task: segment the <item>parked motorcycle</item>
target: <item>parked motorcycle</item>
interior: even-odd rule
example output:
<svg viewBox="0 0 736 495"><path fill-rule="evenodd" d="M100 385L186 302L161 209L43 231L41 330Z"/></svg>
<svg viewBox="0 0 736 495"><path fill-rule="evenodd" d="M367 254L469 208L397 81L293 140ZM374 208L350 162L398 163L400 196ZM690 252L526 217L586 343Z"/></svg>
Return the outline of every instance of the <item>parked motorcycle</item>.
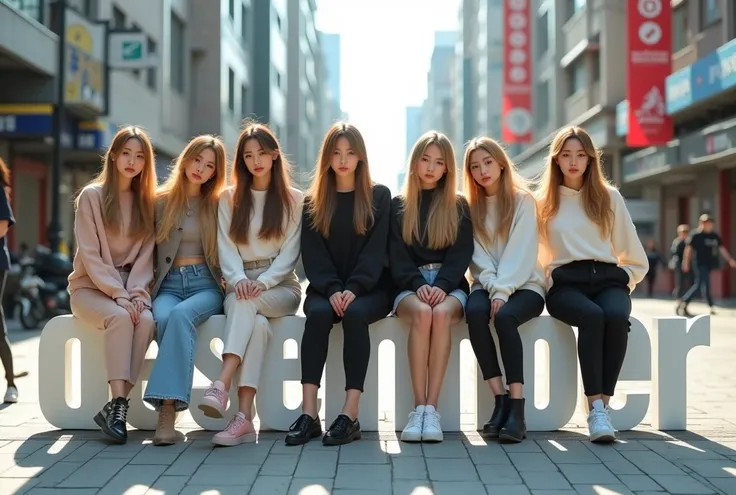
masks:
<svg viewBox="0 0 736 495"><path fill-rule="evenodd" d="M35 251L35 258L25 257L20 260L21 272L19 305L20 305L19 319L23 328L29 330L38 328L41 322L62 314L67 314L71 311L67 286L67 278L72 270L72 265L67 256L59 253L53 253L46 246L38 246Z"/></svg>

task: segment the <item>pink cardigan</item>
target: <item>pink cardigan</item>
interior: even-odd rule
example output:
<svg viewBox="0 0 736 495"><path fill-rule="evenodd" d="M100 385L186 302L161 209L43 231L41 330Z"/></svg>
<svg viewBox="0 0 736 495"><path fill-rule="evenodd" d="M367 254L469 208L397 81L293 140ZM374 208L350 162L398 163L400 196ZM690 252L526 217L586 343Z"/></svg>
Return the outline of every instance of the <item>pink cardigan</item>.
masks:
<svg viewBox="0 0 736 495"><path fill-rule="evenodd" d="M143 240L134 240L124 235L117 235L106 232L103 220L101 203L102 189L100 185L87 186L80 194L74 225L77 248L73 264L73 271L69 277L69 293L73 294L78 289L85 288L98 289L113 299L122 298L141 301L150 308L151 299L148 289L153 279L153 255L155 240L153 233ZM129 222L133 203L121 201L121 213L125 222ZM126 283L119 270L127 266L130 270ZM110 245L115 246L112 253Z"/></svg>

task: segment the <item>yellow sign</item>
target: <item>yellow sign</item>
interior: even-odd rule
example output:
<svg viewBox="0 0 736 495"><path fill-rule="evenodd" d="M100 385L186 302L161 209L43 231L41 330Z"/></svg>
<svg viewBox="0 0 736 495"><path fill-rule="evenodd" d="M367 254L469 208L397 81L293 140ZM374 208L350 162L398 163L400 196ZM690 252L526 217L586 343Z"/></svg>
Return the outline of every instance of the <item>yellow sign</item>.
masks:
<svg viewBox="0 0 736 495"><path fill-rule="evenodd" d="M65 72L65 102L70 105L79 104L84 105L101 112L104 110L104 97L106 91L104 73L105 26L101 24L95 24L71 9L67 9L66 16L66 45Z"/></svg>

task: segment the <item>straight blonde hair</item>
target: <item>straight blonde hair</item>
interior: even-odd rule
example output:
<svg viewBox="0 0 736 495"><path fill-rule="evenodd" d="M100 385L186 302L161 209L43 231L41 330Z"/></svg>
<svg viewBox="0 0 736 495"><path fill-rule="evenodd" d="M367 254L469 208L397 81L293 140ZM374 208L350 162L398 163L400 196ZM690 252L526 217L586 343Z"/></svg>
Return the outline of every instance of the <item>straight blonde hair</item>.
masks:
<svg viewBox="0 0 736 495"><path fill-rule="evenodd" d="M527 182L518 172L515 165L501 145L496 141L488 137L476 137L468 143L464 156L464 192L468 201L471 214L474 235L486 246L491 245L497 239L507 239L513 222L516 209L516 195L521 192L531 196L531 192ZM501 169L499 180L499 191L497 195L497 229L493 232L489 232L485 223L487 212L487 205L484 187L473 178L471 168L471 156L473 152L480 149L484 150L497 162Z"/></svg>
<svg viewBox="0 0 736 495"><path fill-rule="evenodd" d="M373 184L370 173L365 143L363 137L357 128L351 124L344 122L337 122L330 128L325 136L321 145L316 165L316 173L307 194L308 202L307 212L312 217L312 223L325 239L329 236L331 220L335 212L337 198L336 177L331 165L333 156L340 137L345 137L350 144L351 149L358 155L358 163L355 172L355 207L353 217L354 232L359 235L364 235L372 226L374 221L373 200Z"/></svg>
<svg viewBox="0 0 736 495"><path fill-rule="evenodd" d="M563 175L557 160L565 144L571 139L578 139L588 157L588 163L583 176L583 185L581 190L583 207L588 218L598 226L601 237L605 238L611 235L614 218L611 206L611 199L609 188L613 187L607 180L603 174L599 151L586 131L579 127L568 127L558 132L551 144L543 173L538 182L537 196L539 208L538 212L539 232L541 237L546 240L548 236L548 226L551 219L555 217L559 209L560 201L559 187L563 184Z"/></svg>
<svg viewBox="0 0 736 495"><path fill-rule="evenodd" d="M402 236L405 244L410 245L415 242L421 243L426 233L429 249L443 249L453 244L456 240L460 213L458 206L461 196L456 193L456 165L454 151L450 140L442 133L435 131L430 131L421 136L414 145L409 159L409 171L406 178L401 195L403 201ZM446 167L446 172L437 184L429 210L427 222L426 232L420 232L419 225L419 217L421 186L421 181L417 172L418 165L428 147L433 145L438 146Z"/></svg>
<svg viewBox="0 0 736 495"><path fill-rule="evenodd" d="M135 126L127 126L120 129L115 135L103 158L103 164L101 172L85 186L100 186L102 190L102 202L101 209L105 229L117 234L122 234L123 227L120 206L119 172L114 162L122 151L126 143L132 139L137 139L143 149L145 163L141 172L133 178L131 186L134 198L129 229L124 234L136 240L143 239L154 233L154 212L157 180L156 176L154 151L149 137L142 128ZM75 211L78 207L79 195L75 201Z"/></svg>
<svg viewBox="0 0 736 495"><path fill-rule="evenodd" d="M219 265L217 242L217 233L218 201L227 184L227 163L225 147L220 138L210 135L200 135L190 141L176 160L166 181L157 191L158 200L164 203L163 212L156 227L156 242L160 244L165 243L169 238L171 233L187 210L187 184L186 167L204 151L210 149L215 153L215 173L208 181L201 186L201 202L198 217L205 257L209 263L215 266Z"/></svg>

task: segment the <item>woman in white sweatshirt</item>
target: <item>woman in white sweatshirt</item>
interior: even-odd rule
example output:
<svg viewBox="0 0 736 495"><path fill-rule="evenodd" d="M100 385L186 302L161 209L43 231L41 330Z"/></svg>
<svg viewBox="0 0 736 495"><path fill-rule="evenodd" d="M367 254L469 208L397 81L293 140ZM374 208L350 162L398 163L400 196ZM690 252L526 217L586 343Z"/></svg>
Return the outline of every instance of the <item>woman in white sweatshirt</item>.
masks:
<svg viewBox="0 0 736 495"><path fill-rule="evenodd" d="M235 381L238 389L239 409L223 431L214 436L213 444L229 446L256 440L252 419L253 404L271 331L268 319L296 314L301 300L301 289L294 270L300 252L301 224L303 197L301 192L290 186L288 163L282 155L277 138L268 127L255 123L249 125L241 132L236 149L232 187L221 195L218 214L218 255L227 290L224 306L227 321L225 331L222 369L219 377L206 391L199 407L207 416L221 418L226 410L231 382L236 370L241 368Z"/></svg>
<svg viewBox="0 0 736 495"><path fill-rule="evenodd" d="M534 198L503 148L495 141L487 137L479 137L472 140L466 148L464 162L464 187L470 206L474 237L474 252L470 267L473 283L466 309L466 315L471 343L483 375L495 397L495 404L491 419L483 426L483 437L519 442L526 436L523 390L523 348L518 326L540 315L544 308L544 280L543 273L537 262L539 241ZM496 329L509 392L504 389L496 348L489 327L491 320Z"/></svg>
<svg viewBox="0 0 736 495"><path fill-rule="evenodd" d="M608 183L603 174L598 151L587 133L579 127L569 127L560 131L551 143L549 155L538 189L538 218L542 252L540 256L548 278L547 308L550 315L578 329L578 352L584 388L590 410L588 421L590 440L594 442L610 442L615 440L615 430L611 424L608 403L614 392L627 347L631 306L630 293L648 272L648 261L623 198L617 189Z"/></svg>

